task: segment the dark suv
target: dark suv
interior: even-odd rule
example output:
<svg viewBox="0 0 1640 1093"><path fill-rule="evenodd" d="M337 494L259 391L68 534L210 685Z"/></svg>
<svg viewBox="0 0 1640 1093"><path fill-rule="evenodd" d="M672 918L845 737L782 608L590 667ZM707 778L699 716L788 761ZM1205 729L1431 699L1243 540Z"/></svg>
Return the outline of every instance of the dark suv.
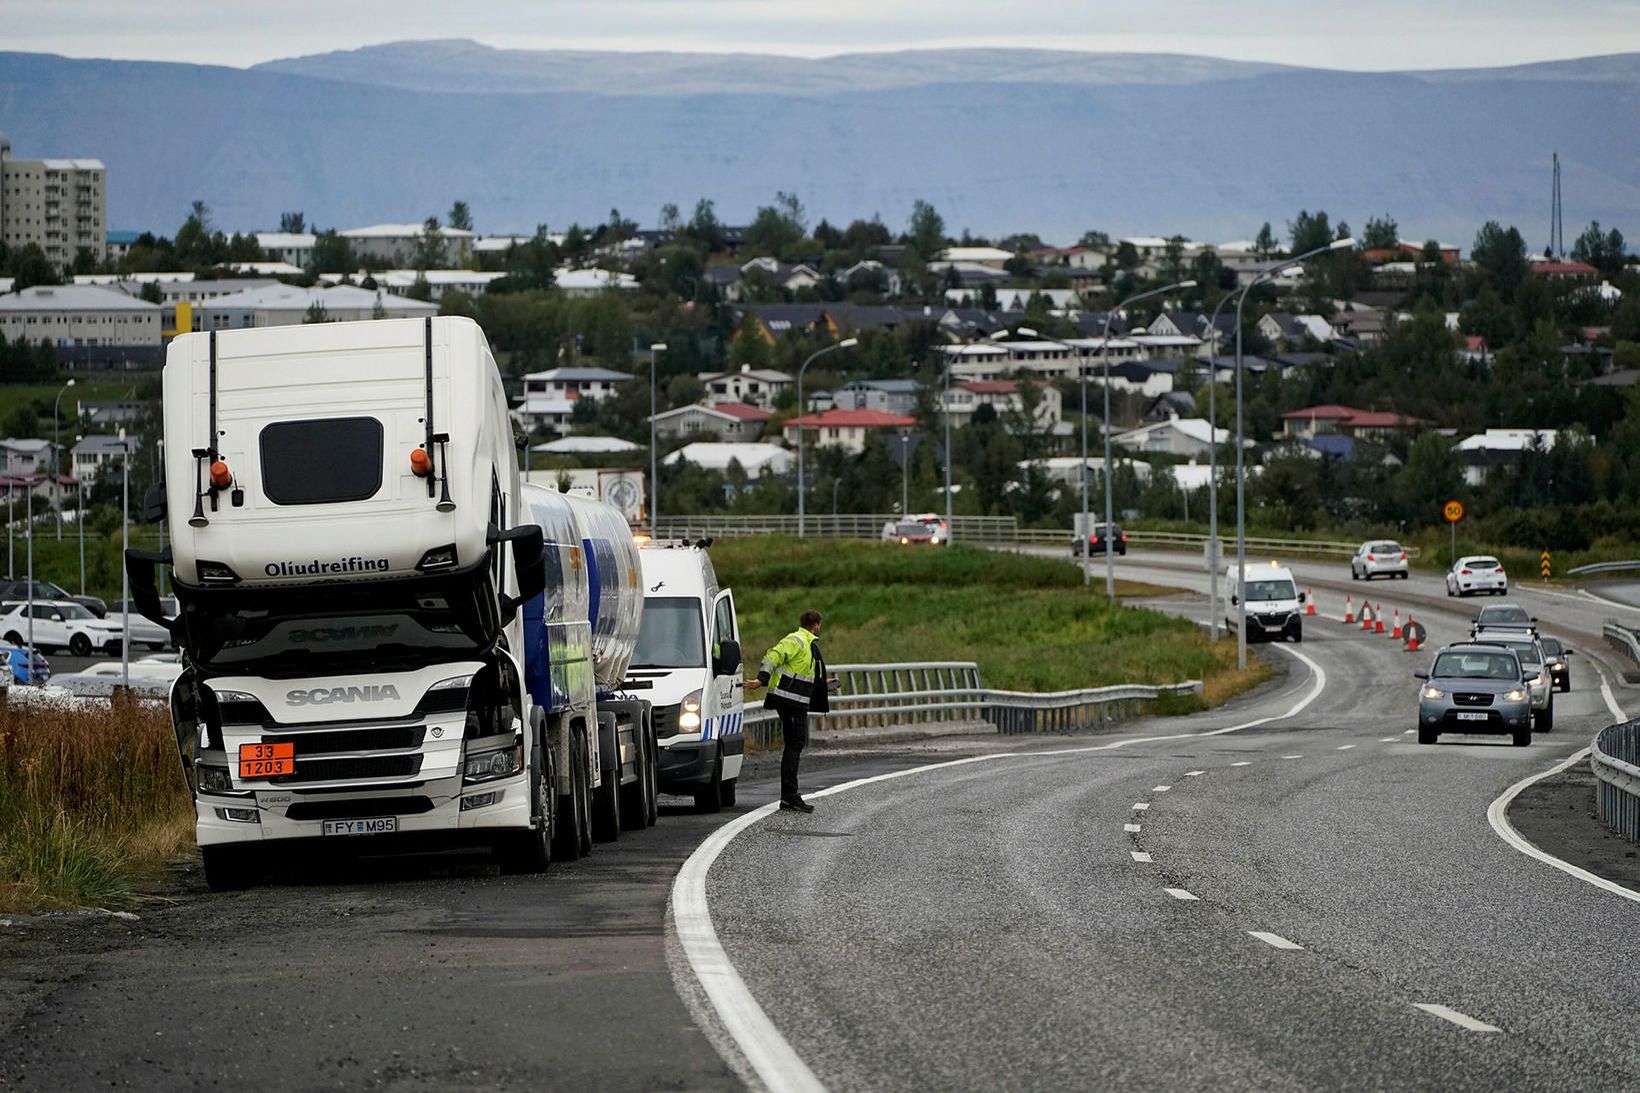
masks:
<svg viewBox="0 0 1640 1093"><path fill-rule="evenodd" d="M1079 535L1073 538L1073 554L1079 556L1083 554L1085 546L1089 554L1105 554L1109 542L1109 549L1119 556L1125 556L1127 549L1127 536L1120 525L1111 525L1107 537L1107 525L1099 524L1094 527L1085 545Z"/></svg>
<svg viewBox="0 0 1640 1093"><path fill-rule="evenodd" d="M25 580L0 580L0 603L7 603L37 600L72 601L84 606L99 618L107 617L107 604L98 597L73 595L51 581L34 580L32 596L29 595L29 582Z"/></svg>

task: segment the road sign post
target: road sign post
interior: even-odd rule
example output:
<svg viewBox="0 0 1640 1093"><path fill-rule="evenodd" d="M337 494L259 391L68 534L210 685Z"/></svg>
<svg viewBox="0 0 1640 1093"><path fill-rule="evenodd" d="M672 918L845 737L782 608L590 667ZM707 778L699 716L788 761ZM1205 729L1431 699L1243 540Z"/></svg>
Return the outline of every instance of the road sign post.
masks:
<svg viewBox="0 0 1640 1093"><path fill-rule="evenodd" d="M1550 578L1552 572L1551 553L1546 549L1541 552L1540 563L1541 573L1543 580L1547 582Z"/></svg>
<svg viewBox="0 0 1640 1093"><path fill-rule="evenodd" d="M1457 524L1464 516L1465 510L1461 501L1454 499L1446 502L1443 507L1443 515L1449 524L1451 557L1449 559L1449 567L1456 564L1455 530Z"/></svg>

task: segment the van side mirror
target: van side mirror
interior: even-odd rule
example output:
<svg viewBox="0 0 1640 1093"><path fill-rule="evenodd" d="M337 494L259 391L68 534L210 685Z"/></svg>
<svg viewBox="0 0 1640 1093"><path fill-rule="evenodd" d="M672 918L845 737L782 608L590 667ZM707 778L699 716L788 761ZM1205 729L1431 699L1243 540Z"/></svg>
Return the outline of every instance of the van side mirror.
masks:
<svg viewBox="0 0 1640 1093"><path fill-rule="evenodd" d="M1229 601L1232 606L1239 604L1239 597L1235 594L1231 594Z"/></svg>
<svg viewBox="0 0 1640 1093"><path fill-rule="evenodd" d="M733 639L724 639L719 642L719 647L713 663L713 675L739 675L743 665L742 654L739 642Z"/></svg>
<svg viewBox="0 0 1640 1093"><path fill-rule="evenodd" d="M1306 593L1300 592L1297 598L1297 602L1301 605L1306 603Z"/></svg>
<svg viewBox="0 0 1640 1093"><path fill-rule="evenodd" d="M1429 680L1429 672L1421 669L1419 670L1415 670L1413 674L1414 678L1422 680Z"/></svg>
<svg viewBox="0 0 1640 1093"><path fill-rule="evenodd" d="M149 524L160 523L165 520L167 509L165 486L163 480L151 485L145 493L142 502L140 513L141 521Z"/></svg>

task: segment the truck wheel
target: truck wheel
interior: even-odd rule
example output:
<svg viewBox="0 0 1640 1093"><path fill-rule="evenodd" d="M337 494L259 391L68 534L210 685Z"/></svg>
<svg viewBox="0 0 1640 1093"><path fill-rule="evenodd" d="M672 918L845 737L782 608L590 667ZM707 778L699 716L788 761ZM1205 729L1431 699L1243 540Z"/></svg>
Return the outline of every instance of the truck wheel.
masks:
<svg viewBox="0 0 1640 1093"><path fill-rule="evenodd" d="M658 741L651 721L646 730L646 745L650 758L646 790L646 821L649 826L655 825L658 821L659 772L660 766Z"/></svg>
<svg viewBox="0 0 1640 1093"><path fill-rule="evenodd" d="M617 758L616 765L602 772L602 784L593 791L593 823L592 828L593 838L599 842L613 842L619 839L622 829L621 787L619 780L620 770Z"/></svg>
<svg viewBox="0 0 1640 1093"><path fill-rule="evenodd" d="M709 783L695 794L695 810L700 813L719 813L724 805L723 794L722 762L721 751L715 759Z"/></svg>
<svg viewBox="0 0 1640 1093"><path fill-rule="evenodd" d="M628 830L640 830L646 826L648 810L648 792L650 759L645 735L640 724L636 740L637 764L636 777L631 784L619 787L618 792L622 826Z"/></svg>
<svg viewBox="0 0 1640 1093"><path fill-rule="evenodd" d="M556 826L557 843L554 855L561 860L576 860L590 852L591 845L586 766L587 750L584 730L573 730L570 749L571 767L569 774L571 793L559 797L559 814Z"/></svg>
<svg viewBox="0 0 1640 1093"><path fill-rule="evenodd" d="M213 891L235 891L250 887L260 876L256 861L251 852L244 847L230 845L201 847L204 866L204 873L207 885Z"/></svg>
<svg viewBox="0 0 1640 1093"><path fill-rule="evenodd" d="M531 874L544 872L551 862L557 838L555 782L551 750L538 742L532 753L532 764L536 774L531 785L531 814L540 817L539 826L525 831L507 833L497 847L502 873Z"/></svg>

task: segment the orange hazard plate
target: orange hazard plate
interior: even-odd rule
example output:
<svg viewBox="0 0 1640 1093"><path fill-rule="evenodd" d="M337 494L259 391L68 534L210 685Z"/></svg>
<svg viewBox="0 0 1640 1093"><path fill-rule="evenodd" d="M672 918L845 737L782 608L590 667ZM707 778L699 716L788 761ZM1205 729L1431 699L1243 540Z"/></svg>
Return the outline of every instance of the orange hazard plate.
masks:
<svg viewBox="0 0 1640 1093"><path fill-rule="evenodd" d="M294 773L294 742L272 744L242 744L239 751L239 778L244 779L260 779Z"/></svg>

